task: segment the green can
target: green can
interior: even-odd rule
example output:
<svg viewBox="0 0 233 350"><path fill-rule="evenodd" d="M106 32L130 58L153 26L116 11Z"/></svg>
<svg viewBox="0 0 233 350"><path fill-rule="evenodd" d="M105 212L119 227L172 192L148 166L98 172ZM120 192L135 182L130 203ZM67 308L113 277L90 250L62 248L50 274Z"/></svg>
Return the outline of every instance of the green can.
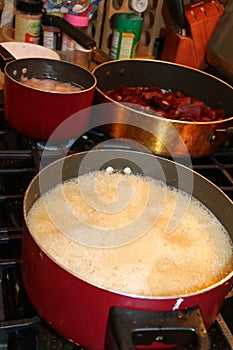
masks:
<svg viewBox="0 0 233 350"><path fill-rule="evenodd" d="M139 42L141 31L143 19L136 14L132 13L118 13L116 16L116 22L115 27L113 32L112 43L110 52L110 56L114 59L118 59L133 58L136 56L136 50Z"/></svg>

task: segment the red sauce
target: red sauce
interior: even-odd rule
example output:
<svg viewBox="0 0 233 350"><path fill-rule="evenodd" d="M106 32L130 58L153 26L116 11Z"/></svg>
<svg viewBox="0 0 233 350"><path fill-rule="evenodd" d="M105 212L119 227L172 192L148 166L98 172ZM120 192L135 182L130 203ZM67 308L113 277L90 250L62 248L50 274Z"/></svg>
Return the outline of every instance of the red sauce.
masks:
<svg viewBox="0 0 233 350"><path fill-rule="evenodd" d="M105 92L105 94L117 102L128 103L135 109L147 113L157 115L174 120L198 122L208 122L222 120L225 114L224 109L215 109L208 106L203 102L196 99L196 98L188 96L179 91L166 91L156 87L124 87L120 86L110 91Z"/></svg>

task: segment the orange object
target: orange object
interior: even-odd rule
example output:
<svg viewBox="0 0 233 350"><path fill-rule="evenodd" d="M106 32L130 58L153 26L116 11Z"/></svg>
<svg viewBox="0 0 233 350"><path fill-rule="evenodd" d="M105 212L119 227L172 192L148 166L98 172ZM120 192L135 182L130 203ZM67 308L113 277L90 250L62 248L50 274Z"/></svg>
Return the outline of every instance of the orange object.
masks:
<svg viewBox="0 0 233 350"><path fill-rule="evenodd" d="M164 47L162 55L162 59L190 66L194 68L203 69L206 65L205 59L206 53L206 46L218 22L224 11L223 8L217 0L212 0L210 1L201 1L185 6L185 14L188 24L188 34L184 37L170 28L169 28L166 35Z"/></svg>
<svg viewBox="0 0 233 350"><path fill-rule="evenodd" d="M195 50L194 45L192 38L191 38L187 36L183 36L174 31L171 27L167 30L165 42L162 54L162 60L176 63L186 65L191 67L196 68L198 67Z"/></svg>
<svg viewBox="0 0 233 350"><path fill-rule="evenodd" d="M198 67L202 69L205 65L206 46L219 20L223 13L223 7L219 4L217 0L214 0L206 2L203 1L189 5L185 10L186 17L189 23L190 27L190 35L194 43L197 60Z"/></svg>

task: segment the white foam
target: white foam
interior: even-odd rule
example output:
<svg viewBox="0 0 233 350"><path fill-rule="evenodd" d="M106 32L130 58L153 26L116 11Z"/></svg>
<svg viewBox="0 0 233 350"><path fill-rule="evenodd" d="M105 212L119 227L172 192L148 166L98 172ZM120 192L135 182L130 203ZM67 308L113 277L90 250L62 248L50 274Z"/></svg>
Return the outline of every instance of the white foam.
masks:
<svg viewBox="0 0 233 350"><path fill-rule="evenodd" d="M229 236L218 220L200 202L193 198L180 224L170 233L166 233L166 226L180 192L152 179L148 181L140 176L102 172L98 172L98 177L95 172L81 177L81 181L76 179L67 182L51 190L35 203L28 216L27 223L36 241L56 262L75 275L97 285L113 290L141 295L155 295L159 296L172 295L185 295L199 290L216 282L233 270L233 247ZM108 236L108 228L131 228L131 221L135 221L140 218L137 224L138 230L146 231L140 238L124 246L107 249L103 249L84 246L69 238L69 232L74 231L78 235L98 232L98 229ZM148 202L148 192L152 199L149 206L144 210ZM85 185L81 192L80 185ZM184 201L188 195L183 194ZM109 214L107 209L110 205Z"/></svg>

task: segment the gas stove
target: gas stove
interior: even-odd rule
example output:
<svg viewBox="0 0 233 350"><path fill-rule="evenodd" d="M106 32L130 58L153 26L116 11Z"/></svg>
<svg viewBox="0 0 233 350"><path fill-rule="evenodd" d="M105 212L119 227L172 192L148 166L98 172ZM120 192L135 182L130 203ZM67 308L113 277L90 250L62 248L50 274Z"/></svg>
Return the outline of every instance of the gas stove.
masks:
<svg viewBox="0 0 233 350"><path fill-rule="evenodd" d="M54 331L40 318L28 299L22 283L20 270L21 252L22 224L23 219L22 208L24 193L29 183L39 170L41 155L46 155L49 162L60 158L65 151L61 148L44 150L41 142L18 134L5 123L2 104L0 99L0 349L23 350L53 350L77 350L81 348L65 339ZM233 200L233 146L209 157L192 160L193 169L209 179L219 187ZM233 290L227 297L221 312L209 331L210 349L221 350L233 349ZM89 150L99 143L108 139L106 135L95 130L91 130L76 141L70 149L69 153Z"/></svg>

